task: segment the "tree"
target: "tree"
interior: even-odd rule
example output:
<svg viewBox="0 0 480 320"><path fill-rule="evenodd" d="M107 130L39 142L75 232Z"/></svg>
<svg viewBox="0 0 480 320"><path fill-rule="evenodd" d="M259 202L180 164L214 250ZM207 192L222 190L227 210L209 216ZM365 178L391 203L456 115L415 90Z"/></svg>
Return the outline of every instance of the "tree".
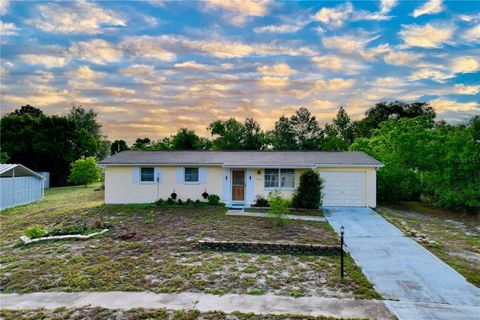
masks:
<svg viewBox="0 0 480 320"><path fill-rule="evenodd" d="M94 156L98 159L103 159L109 154L110 148L110 143L105 136L102 136L101 130L101 126L96 119L98 114L93 111L93 109L87 110L79 106L72 106L67 117L74 125L78 136L77 140L79 143L75 148L77 153L75 158Z"/></svg>
<svg viewBox="0 0 480 320"><path fill-rule="evenodd" d="M101 136L101 132L92 131L92 121L95 122L95 113L83 111L78 107L68 116L45 115L40 109L27 105L15 111L2 117L0 121L0 128L2 137L2 151L7 153L11 157L10 162L21 163L36 171L45 171L50 172L50 181L52 186L64 185L67 180L71 163L82 156L102 156L107 145L106 139L96 139Z"/></svg>
<svg viewBox="0 0 480 320"><path fill-rule="evenodd" d="M321 149L321 144L323 137L323 132L318 123L315 116L312 116L308 109L302 107L297 110L295 114L288 118L284 116L280 117L276 123L273 132L269 132L270 142L274 149L279 150L317 150Z"/></svg>
<svg viewBox="0 0 480 320"><path fill-rule="evenodd" d="M344 109L341 106L334 120L330 123L325 124L324 137L322 144L322 150L331 151L339 151L348 150L348 148L353 141L354 136L354 132L353 125L348 115Z"/></svg>
<svg viewBox="0 0 480 320"><path fill-rule="evenodd" d="M31 115L33 117L43 116L43 111L28 104L24 106L19 107L21 108L20 109L16 109L12 114L14 115L21 116L27 114Z"/></svg>
<svg viewBox="0 0 480 320"><path fill-rule="evenodd" d="M369 109L365 114L365 118L354 123L354 125L356 136L363 137L369 137L374 129L378 129L381 123L390 119L424 117L432 122L436 115L434 110L428 103L422 102L415 102L410 104L399 101L395 101L393 102L383 102L377 103L374 107Z"/></svg>
<svg viewBox="0 0 480 320"><path fill-rule="evenodd" d="M110 151L111 155L113 155L122 151L127 150L129 149L127 143L123 140L116 140L111 144Z"/></svg>
<svg viewBox="0 0 480 320"><path fill-rule="evenodd" d="M274 130L267 133L268 135L269 141L274 150L295 150L297 147L294 134L291 126L289 118L285 116L281 116L278 121L276 121Z"/></svg>
<svg viewBox="0 0 480 320"><path fill-rule="evenodd" d="M318 173L313 170L309 169L300 176L300 183L292 199L292 206L296 208L317 209L321 206L322 202L322 192L323 184L321 179Z"/></svg>
<svg viewBox="0 0 480 320"><path fill-rule="evenodd" d="M210 131L211 135L215 137L212 143L214 149L221 150L259 150L264 148L265 144L265 135L260 126L253 118L247 118L243 124L233 118L231 118L225 121L219 120L212 122L207 129Z"/></svg>
<svg viewBox="0 0 480 320"><path fill-rule="evenodd" d="M241 123L233 118L231 118L225 121L217 120L210 124L207 130L209 130L212 136L216 137L213 141L213 145L214 149L219 150L238 150L242 149L242 137L243 127Z"/></svg>
<svg viewBox="0 0 480 320"><path fill-rule="evenodd" d="M132 146L132 150L147 150L150 146L151 148L152 141L150 138L146 137L144 138L137 138L135 142Z"/></svg>
<svg viewBox="0 0 480 320"><path fill-rule="evenodd" d="M95 182L100 180L101 176L101 169L97 166L96 161L94 157L88 157L86 158L82 158L75 161L71 166L71 172L68 178L68 182L72 184L82 184L86 186L90 183Z"/></svg>
<svg viewBox="0 0 480 320"><path fill-rule="evenodd" d="M77 130L83 129L87 132L91 133L96 139L101 139L101 125L97 122L96 118L98 114L93 111L93 109L87 110L79 106L72 106L67 117L70 120L74 123Z"/></svg>
<svg viewBox="0 0 480 320"><path fill-rule="evenodd" d="M0 149L0 164L3 164L8 162L10 158L11 157L7 154L9 153L3 152L1 150L1 146Z"/></svg>
<svg viewBox="0 0 480 320"><path fill-rule="evenodd" d="M363 151L382 162L385 165L377 171L378 191L378 196L379 200L393 202L400 200L418 200L422 192L422 185L420 172L427 171L435 161L432 157L432 149L436 147L433 132L433 123L426 117L415 118L391 119L382 123L378 129L374 129L370 138L359 138L351 145L351 150L359 151Z"/></svg>
<svg viewBox="0 0 480 320"><path fill-rule="evenodd" d="M198 136L193 130L189 130L186 128L181 128L176 134L172 136L171 141L171 149L176 150L202 150L206 148L208 143L203 139Z"/></svg>

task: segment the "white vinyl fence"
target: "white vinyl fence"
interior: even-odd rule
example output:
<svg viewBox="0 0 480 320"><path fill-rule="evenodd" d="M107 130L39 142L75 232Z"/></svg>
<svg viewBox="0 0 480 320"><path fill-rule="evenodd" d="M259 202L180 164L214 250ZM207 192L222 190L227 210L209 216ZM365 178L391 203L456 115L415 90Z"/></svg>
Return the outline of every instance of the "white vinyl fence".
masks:
<svg viewBox="0 0 480 320"><path fill-rule="evenodd" d="M26 176L22 177L0 177L0 210L1 210L19 205L28 203L39 200L43 198L43 180L34 176Z"/></svg>

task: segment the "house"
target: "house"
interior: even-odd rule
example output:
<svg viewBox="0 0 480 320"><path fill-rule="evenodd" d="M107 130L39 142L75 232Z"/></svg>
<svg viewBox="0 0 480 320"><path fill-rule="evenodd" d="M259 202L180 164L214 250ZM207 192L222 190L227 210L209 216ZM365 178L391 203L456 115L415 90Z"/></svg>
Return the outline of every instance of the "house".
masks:
<svg viewBox="0 0 480 320"><path fill-rule="evenodd" d="M256 196L260 195L266 198L271 190L279 189L285 197L291 197L299 182L302 172L308 169L317 170L324 181L323 206L343 206L376 207L376 169L383 166L380 162L362 152L275 151L123 151L98 163L105 168L105 200L106 204L147 203L169 198L172 192L176 193L179 199L200 199L203 192L219 195L222 201L229 207L248 207L255 202Z"/></svg>
<svg viewBox="0 0 480 320"><path fill-rule="evenodd" d="M0 210L1 210L23 204L25 204L42 199L44 194L44 178L39 174L20 164L0 164Z"/></svg>

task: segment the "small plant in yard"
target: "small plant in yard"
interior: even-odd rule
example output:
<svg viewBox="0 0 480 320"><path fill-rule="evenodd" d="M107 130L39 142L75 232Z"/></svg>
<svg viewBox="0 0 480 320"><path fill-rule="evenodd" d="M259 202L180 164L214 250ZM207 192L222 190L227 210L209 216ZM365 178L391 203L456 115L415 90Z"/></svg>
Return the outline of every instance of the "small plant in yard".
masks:
<svg viewBox="0 0 480 320"><path fill-rule="evenodd" d="M92 183L100 180L102 176L100 168L97 165L96 161L94 157L88 157L82 158L77 160L71 164L71 171L68 177L68 182L72 184L76 184L80 185L82 184L86 186L90 183Z"/></svg>
<svg viewBox="0 0 480 320"><path fill-rule="evenodd" d="M289 211L290 200L283 198L281 192L278 190L274 190L269 192L268 200L271 210L268 212L271 217L274 218L278 225L284 225L289 221L286 217Z"/></svg>
<svg viewBox="0 0 480 320"><path fill-rule="evenodd" d="M323 184L321 179L319 175L316 171L309 169L302 174L300 178L300 182L299 186L295 192L293 197L292 202L293 207L297 208L312 209L317 209L321 206L322 202L322 192Z"/></svg>
<svg viewBox="0 0 480 320"><path fill-rule="evenodd" d="M209 205L215 206L219 204L220 202L220 198L219 196L214 194L211 194L207 197Z"/></svg>
<svg viewBox="0 0 480 320"><path fill-rule="evenodd" d="M47 235L47 232L43 227L39 226L34 226L27 228L24 233L26 236L32 239L43 237Z"/></svg>
<svg viewBox="0 0 480 320"><path fill-rule="evenodd" d="M256 194L256 199L254 204L252 205L255 207L268 207L269 205L268 200L263 197L263 195L258 194L257 196Z"/></svg>

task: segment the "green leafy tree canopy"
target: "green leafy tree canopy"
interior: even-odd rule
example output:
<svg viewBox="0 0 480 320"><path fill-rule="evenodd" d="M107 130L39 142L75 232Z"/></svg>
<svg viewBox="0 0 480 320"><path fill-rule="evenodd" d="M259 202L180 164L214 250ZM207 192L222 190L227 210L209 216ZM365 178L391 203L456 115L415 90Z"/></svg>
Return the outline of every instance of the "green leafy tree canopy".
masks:
<svg viewBox="0 0 480 320"><path fill-rule="evenodd" d="M90 183L96 182L100 180L101 176L101 170L97 165L95 157L85 157L87 158L82 158L75 161L71 166L71 170L70 174L68 178L68 182L72 184L84 185L88 185Z"/></svg>

